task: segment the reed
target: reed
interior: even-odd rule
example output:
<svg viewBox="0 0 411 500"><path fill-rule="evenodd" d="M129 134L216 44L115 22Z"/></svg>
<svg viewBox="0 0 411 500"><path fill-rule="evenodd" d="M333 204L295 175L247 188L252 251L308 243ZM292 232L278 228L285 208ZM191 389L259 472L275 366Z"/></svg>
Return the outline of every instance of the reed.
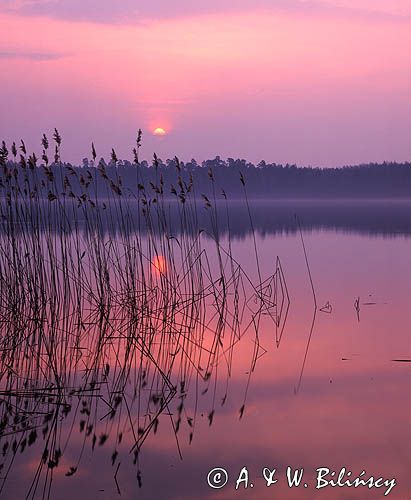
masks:
<svg viewBox="0 0 411 500"><path fill-rule="evenodd" d="M75 476L85 451L110 444L114 479L118 488L119 456L130 454L135 464L138 483L142 485L142 472L139 465L142 446L148 436L157 432L160 422L174 432L178 451L183 429L192 443L202 404L208 405L208 421L211 426L216 416L217 396L222 390L226 401L236 345L245 335L252 336L255 347L250 356L250 373L239 415L243 417L247 392L260 350L258 331L261 314L270 314L279 346L288 310L289 296L279 258L272 275L262 280L255 237L254 248L259 280L255 284L234 255L227 206L228 234L222 237L219 221L220 214L213 173L208 172L214 199L197 192L192 178L175 157L176 182L168 192L154 155L155 182L146 180L140 168L139 157L142 135L139 130L133 151L136 188L135 192L125 191L119 171L116 151L112 150L110 163L96 162L97 152L92 143L93 168L74 169L61 162L62 138L56 129L53 134L54 160L49 160L50 143L45 134L42 139L42 158L28 154L24 141L11 147L11 159L5 142L0 149L0 404L1 494L19 453L34 447L39 458L26 498L49 498L52 490L53 475L69 445L72 432L78 432L82 439L78 458L67 470L66 476ZM199 210L209 213L211 232L199 226ZM252 229L251 210L246 199ZM131 433L131 440L122 438Z"/></svg>

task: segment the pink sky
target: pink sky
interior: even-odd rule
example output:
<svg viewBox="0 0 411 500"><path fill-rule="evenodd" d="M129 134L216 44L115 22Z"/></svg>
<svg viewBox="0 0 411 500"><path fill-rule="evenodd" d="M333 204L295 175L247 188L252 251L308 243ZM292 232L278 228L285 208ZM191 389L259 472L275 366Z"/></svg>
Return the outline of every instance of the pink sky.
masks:
<svg viewBox="0 0 411 500"><path fill-rule="evenodd" d="M144 130L143 157L150 158L154 150L164 159L176 155L185 160L194 158L201 160L218 155L305 165L330 166L375 161L410 159L411 91L411 8L409 0L272 0L211 1L197 6L185 0L172 8L165 0L146 2L96 0L36 0L0 0L0 58L4 66L0 83L1 137L8 141L25 139L29 147L37 149L43 132L49 133L56 126L64 137L64 159L75 162L90 154L90 143L94 139L98 155L106 156L114 145L120 157L128 158L139 126ZM152 137L151 130L161 126L169 133L164 137Z"/></svg>

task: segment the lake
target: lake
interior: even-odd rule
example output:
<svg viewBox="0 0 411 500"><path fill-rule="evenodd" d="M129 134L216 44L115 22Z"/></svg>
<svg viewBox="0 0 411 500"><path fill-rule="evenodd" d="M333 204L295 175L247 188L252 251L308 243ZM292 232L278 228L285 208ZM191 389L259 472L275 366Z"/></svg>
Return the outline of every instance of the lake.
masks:
<svg viewBox="0 0 411 500"><path fill-rule="evenodd" d="M388 201L259 202L236 205L199 208L196 225L175 226L165 240L161 227L121 226L116 216L101 222L100 233L89 222L64 232L36 228L35 237L17 224L15 233L3 226L1 237L1 338L2 366L0 378L2 498L80 498L203 499L268 498L297 499L371 499L387 497L394 499L411 498L410 409L411 351L411 203ZM305 469L300 486L289 487L286 468ZM319 468L330 468L329 485L316 489ZM340 473L340 482L362 478L369 486L331 486ZM216 467L227 471L227 485L217 489L207 482L225 482L225 473L208 475ZM127 219L139 209L127 207ZM267 474L279 481L267 486ZM170 208L171 225L176 220Z"/></svg>

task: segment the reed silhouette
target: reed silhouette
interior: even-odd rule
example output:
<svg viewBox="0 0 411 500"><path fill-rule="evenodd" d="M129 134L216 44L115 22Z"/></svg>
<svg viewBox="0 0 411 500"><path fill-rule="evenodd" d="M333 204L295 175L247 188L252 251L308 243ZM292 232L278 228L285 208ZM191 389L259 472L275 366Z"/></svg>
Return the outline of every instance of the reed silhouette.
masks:
<svg viewBox="0 0 411 500"><path fill-rule="evenodd" d="M122 492L118 477L121 457L130 455L135 465L138 484L143 484L140 456L143 444L151 433L156 433L160 424L168 426L175 436L177 450L183 430L190 444L194 438L199 412L199 399L205 397L210 427L217 415L217 392L224 390L223 405L228 397L233 359L237 345L245 336L252 337L254 347L250 355L250 368L243 401L238 403L240 419L244 415L250 379L262 350L258 333L261 315L266 315L273 323L273 341L280 346L290 302L285 276L279 257L272 275L263 277L258 261L258 247L254 236L254 258L259 277L256 283L246 272L233 252L228 205L223 239L220 220L222 212L218 203L213 170L208 173L212 197L198 191L192 176L184 178L179 160L174 160L175 180L167 194L158 159L155 155L148 180L139 161L142 133L138 132L133 153L134 190L124 185L116 152L112 150L110 165L101 160L95 168L74 169L61 161L62 136L55 129L52 144L43 134L41 159L27 152L24 142L11 146L12 161L4 141L0 150L0 356L0 448L2 452L0 494L5 487L17 455L30 449L37 457L37 465L27 492L27 498L51 498L54 475L69 447L72 433L78 432L82 442L77 458L66 470L67 477L77 474L85 450L111 446L110 459L117 491ZM242 175L238 180L244 190L250 226L254 230L251 210L246 195L246 180ZM206 230L199 223L199 212L209 217ZM98 153L92 143L91 154L95 162ZM178 231L173 230L177 218Z"/></svg>

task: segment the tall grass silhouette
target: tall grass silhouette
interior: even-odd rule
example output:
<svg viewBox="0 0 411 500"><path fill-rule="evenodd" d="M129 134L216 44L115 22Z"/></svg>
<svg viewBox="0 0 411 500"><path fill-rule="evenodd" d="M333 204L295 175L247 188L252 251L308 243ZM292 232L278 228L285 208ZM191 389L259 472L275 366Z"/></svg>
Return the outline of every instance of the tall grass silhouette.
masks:
<svg viewBox="0 0 411 500"><path fill-rule="evenodd" d="M250 354L249 377L239 409L239 417L244 415L248 387L260 350L258 330L262 314L272 319L274 339L279 346L288 312L289 298L284 274L278 257L272 275L263 278L259 267L257 243L253 240L258 279L255 283L234 255L228 219L228 233L222 239L219 218L230 214L219 209L212 170L208 175L213 188L213 199L198 193L192 179L175 157L176 182L166 187L154 155L153 166L156 182L147 182L139 168L139 152L142 136L139 130L133 151L136 192L126 191L116 168L118 161L116 152L112 149L110 168L102 161L80 172L61 162L62 137L55 129L52 143L43 135L41 159L27 152L25 144L12 144L10 152L4 141L0 150L0 425L1 474L0 494L5 488L18 454L33 448L38 463L27 491L27 498L50 498L55 470L61 466L73 432L79 432L81 443L77 459L66 468L66 476L73 476L80 466L84 451L110 445L114 479L119 492L121 487L117 480L120 454L132 456L139 485L143 484L140 457L143 444L151 433L156 433L161 422L175 434L177 451L183 430L189 442L193 442L202 396L208 406L208 423L212 425L219 402L217 396L222 390L227 398L235 348L245 335L252 337L255 347ZM200 209L209 214L211 231L204 230L198 223ZM92 143L91 157L96 163L97 151ZM251 209L245 199L252 229ZM246 191L246 182L242 174L240 180ZM103 182L94 182L97 175Z"/></svg>

